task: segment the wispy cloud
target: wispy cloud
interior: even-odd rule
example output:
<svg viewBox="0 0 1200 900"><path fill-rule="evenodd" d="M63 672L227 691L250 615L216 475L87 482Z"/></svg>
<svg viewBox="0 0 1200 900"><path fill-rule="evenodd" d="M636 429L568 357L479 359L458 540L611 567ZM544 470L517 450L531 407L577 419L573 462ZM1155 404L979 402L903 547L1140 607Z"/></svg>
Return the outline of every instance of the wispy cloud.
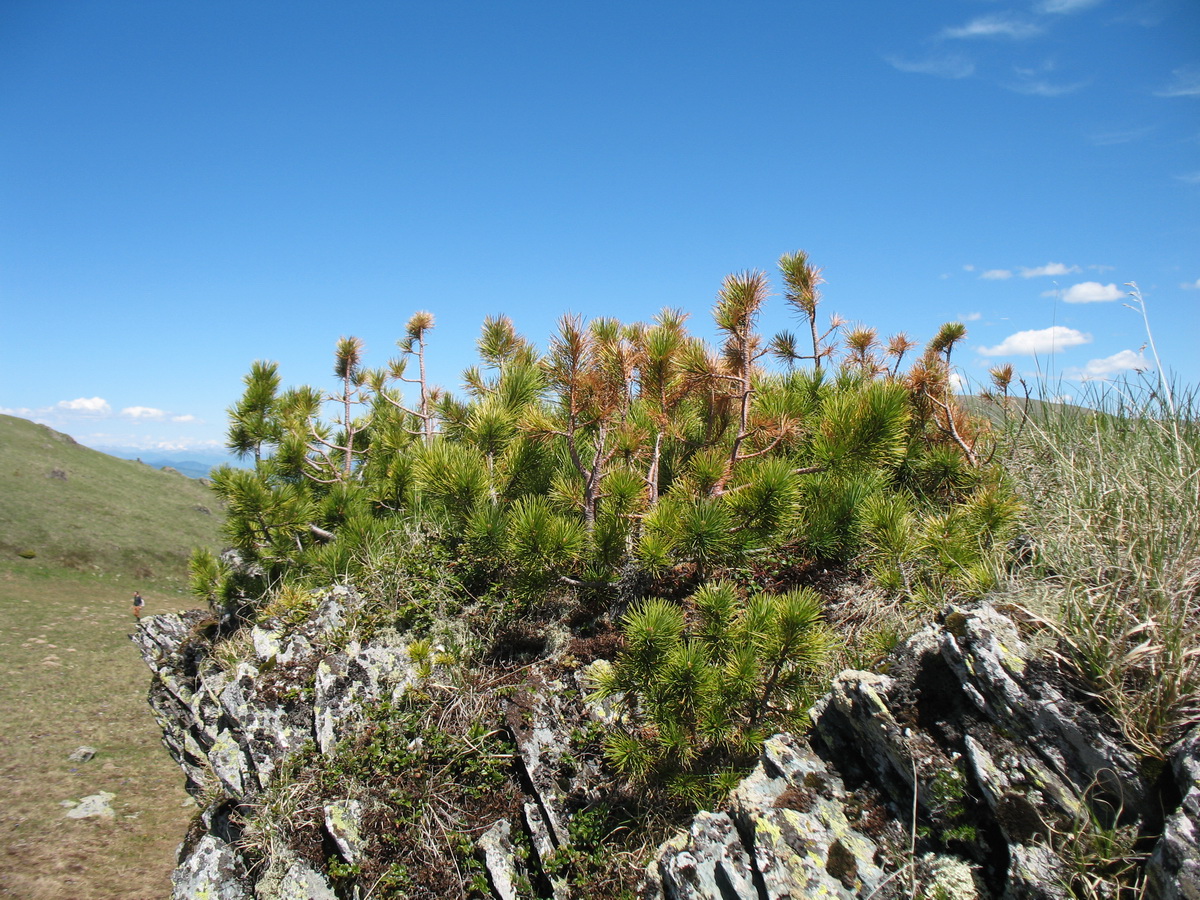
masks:
<svg viewBox="0 0 1200 900"><path fill-rule="evenodd" d="M125 433L114 433L95 432L91 433L75 435L76 439L87 446L97 449L111 451L117 450L124 451L132 450L152 452L156 451L171 452L188 451L209 452L225 450L224 443L218 440L194 438L178 438L164 439Z"/></svg>
<svg viewBox="0 0 1200 900"><path fill-rule="evenodd" d="M1077 13L1097 5L1103 0L1043 0L1036 7L1039 12L1047 14L1059 14L1063 15Z"/></svg>
<svg viewBox="0 0 1200 900"><path fill-rule="evenodd" d="M1151 365L1142 353L1126 349L1105 358L1091 360L1084 367L1070 367L1064 371L1064 377L1085 381L1106 379L1114 375L1132 371L1142 372L1150 369Z"/></svg>
<svg viewBox="0 0 1200 900"><path fill-rule="evenodd" d="M959 317L959 320L963 322L972 322L982 320L982 313L978 312L972 312Z"/></svg>
<svg viewBox="0 0 1200 900"><path fill-rule="evenodd" d="M1200 184L1200 171L1186 174L1174 176L1176 179L1187 184L1195 185L1196 184Z"/></svg>
<svg viewBox="0 0 1200 900"><path fill-rule="evenodd" d="M1007 14L978 17L961 26L944 28L940 34L944 38L956 39L999 38L1022 40L1034 37L1042 33L1042 27L1032 22Z"/></svg>
<svg viewBox="0 0 1200 900"><path fill-rule="evenodd" d="M999 344L993 347L981 347L978 352L986 356L1029 355L1037 355L1060 352L1067 348L1089 343L1093 340L1091 335L1063 326L1053 326L1045 329L1021 331L1007 337Z"/></svg>
<svg viewBox="0 0 1200 900"><path fill-rule="evenodd" d="M1077 273L1081 271L1080 267L1076 265L1068 266L1062 263L1050 262L1043 266L1035 267L1021 267L1020 273L1022 277L1027 279L1031 278L1048 276L1053 277Z"/></svg>
<svg viewBox="0 0 1200 900"><path fill-rule="evenodd" d="M1044 265L1032 267L1021 266L1016 268L1021 277L1027 279L1039 277L1053 277L1079 273L1083 270L1077 265L1067 265L1060 262L1050 262ZM979 277L986 280L1006 280L1014 277L1014 270L997 268L983 271ZM973 267L967 270L973 272Z"/></svg>
<svg viewBox="0 0 1200 900"><path fill-rule="evenodd" d="M1009 90L1030 96L1057 97L1071 94L1087 86L1090 82L1086 80L1068 83L1056 83L1040 78L1015 81L1005 85Z"/></svg>
<svg viewBox="0 0 1200 900"><path fill-rule="evenodd" d="M975 73L975 63L962 55L952 54L913 60L892 56L885 58L888 63L901 72L923 74L952 79L960 79L969 77Z"/></svg>
<svg viewBox="0 0 1200 900"><path fill-rule="evenodd" d="M1154 93L1160 97L1189 97L1200 96L1200 65L1188 65L1176 68L1172 71L1173 79L1167 86Z"/></svg>
<svg viewBox="0 0 1200 900"><path fill-rule="evenodd" d="M1088 139L1094 146L1109 146L1130 143L1145 139L1153 130L1150 126L1127 130L1097 133L1090 135Z"/></svg>
<svg viewBox="0 0 1200 900"><path fill-rule="evenodd" d="M70 427L72 422L78 425L81 419L108 420L123 419L146 423L167 422L178 424L203 424L201 419L191 414L179 414L152 407L138 405L124 407L115 413L110 403L102 397L81 397L71 400L60 401L53 405L36 408L0 408L0 413L22 417L55 427Z"/></svg>
<svg viewBox="0 0 1200 900"><path fill-rule="evenodd" d="M1187 283L1183 283L1179 286L1183 289L1188 290L1200 290L1200 278L1197 278L1195 282Z"/></svg>

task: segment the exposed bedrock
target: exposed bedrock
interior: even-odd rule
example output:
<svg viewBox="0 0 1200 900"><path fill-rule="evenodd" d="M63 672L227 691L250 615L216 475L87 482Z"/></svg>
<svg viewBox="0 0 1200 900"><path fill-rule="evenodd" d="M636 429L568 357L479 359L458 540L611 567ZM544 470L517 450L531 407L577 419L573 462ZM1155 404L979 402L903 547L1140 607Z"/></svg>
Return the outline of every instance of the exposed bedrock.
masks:
<svg viewBox="0 0 1200 900"><path fill-rule="evenodd" d="M778 734L766 742L757 765L719 809L702 812L657 851L647 868L642 895L666 900L913 897L1062 899L1090 863L1080 832L1139 835L1146 850L1158 838L1144 876L1148 898L1200 900L1200 729L1173 748L1169 768L1159 778L1123 744L1113 723L1071 686L1054 663L1030 652L1014 623L990 605L948 609L938 622L905 641L876 671L843 671L813 709L808 735ZM167 747L203 808L181 850L173 897L275 898L335 896L322 866L283 851L251 866L243 854L238 824L297 749L307 744L323 753L361 727L363 704L397 698L418 680L405 643L397 638L337 644L327 638L363 600L341 587L325 595L308 623L285 630L253 628L248 657L223 670L206 652L205 632L216 624L199 612L145 619L135 639L155 677L149 698ZM610 726L615 709L587 701L585 676L545 659L526 668L520 688L495 699L515 748L512 773L521 801L480 836L476 849L494 897L570 897L571 891L546 862L570 840L571 811L599 796L607 777L594 762L583 764L571 754L571 734L582 728ZM360 864L367 845L364 805L349 797L322 804L325 849L345 867Z"/></svg>

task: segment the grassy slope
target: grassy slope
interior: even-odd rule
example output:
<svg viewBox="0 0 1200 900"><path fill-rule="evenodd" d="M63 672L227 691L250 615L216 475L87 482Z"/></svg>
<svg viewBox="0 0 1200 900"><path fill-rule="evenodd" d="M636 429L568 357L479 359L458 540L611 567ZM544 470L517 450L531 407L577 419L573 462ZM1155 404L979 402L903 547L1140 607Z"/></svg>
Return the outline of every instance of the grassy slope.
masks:
<svg viewBox="0 0 1200 900"><path fill-rule="evenodd" d="M13 559L20 551L35 552L34 564L115 575L177 579L182 575L190 549L199 545L216 546L219 523L214 498L202 483L174 473L153 469L136 462L117 459L79 445L67 436L22 419L0 415L0 558Z"/></svg>
<svg viewBox="0 0 1200 900"><path fill-rule="evenodd" d="M169 896L175 850L190 817L180 773L159 742L159 732L145 701L150 676L127 637L134 625L128 601L134 587L146 596L150 615L196 605L183 591L186 554L190 545L218 546L219 514L215 500L199 482L99 454L32 423L0 416L0 796L0 896L35 900L65 897L130 900ZM115 821L66 819L60 803L104 790L114 793ZM97 758L80 766L66 757L81 744L98 748ZM67 471L67 481L46 477L54 467ZM37 552L32 560L17 556L16 547ZM196 512L195 506L208 506L213 514Z"/></svg>

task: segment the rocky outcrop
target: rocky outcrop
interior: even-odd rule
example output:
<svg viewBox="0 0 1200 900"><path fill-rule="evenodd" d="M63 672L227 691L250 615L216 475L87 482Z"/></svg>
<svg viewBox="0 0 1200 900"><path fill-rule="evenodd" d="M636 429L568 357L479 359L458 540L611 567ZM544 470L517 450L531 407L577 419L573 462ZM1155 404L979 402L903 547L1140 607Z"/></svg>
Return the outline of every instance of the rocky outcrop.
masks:
<svg viewBox="0 0 1200 900"><path fill-rule="evenodd" d="M1068 846L1083 829L1118 829L1151 837L1161 832L1160 792L1143 774L1134 755L1119 744L1113 725L1071 693L1055 666L1030 654L1013 622L989 606L972 609L949 608L940 622L911 637L877 672L845 671L812 711L813 730L806 740L780 735L767 742L759 766L737 789L723 812L698 814L689 831L662 846L647 876L649 896L684 900L821 896L848 898L910 896L915 884L928 896L1063 899L1079 871L1099 871L1107 860L1079 856L1081 848ZM1195 735L1176 752L1175 768L1185 800L1169 820L1148 871L1149 897L1197 898L1197 814L1200 810L1200 737Z"/></svg>
<svg viewBox="0 0 1200 900"><path fill-rule="evenodd" d="M643 896L666 900L911 897L1055 899L1067 896L1071 880L1088 861L1065 842L1088 827L1146 836L1164 834L1147 869L1148 898L1200 900L1200 729L1179 745L1172 760L1179 797L1167 799L1117 737L1115 728L1070 687L1053 664L1030 652L1012 621L987 606L947 609L938 623L912 636L875 671L843 671L811 712L812 729L805 735L778 734L765 743L757 766L718 809L703 812L652 856L642 887ZM352 590L340 588L323 596L307 623L251 629L243 658L222 668L208 651L221 623L200 613L146 618L135 639L155 677L149 699L170 750L202 808L181 853L173 896L241 898L334 897L358 895L344 874L364 866L378 815L369 802L349 796L320 800L307 826L320 853L310 858L283 847L252 863L244 853L240 823L298 751L327 756L362 733L364 706L422 690L421 669L398 634L351 638L346 626L363 602ZM551 897L564 900L574 894L554 862L571 842L574 817L609 789L598 759L575 753L578 733L612 728L622 714L618 703L589 703L586 670L545 659L521 668L520 682L506 681L494 696L511 749L515 800L473 832L484 883L496 898ZM343 881L329 880L321 854L337 860Z"/></svg>

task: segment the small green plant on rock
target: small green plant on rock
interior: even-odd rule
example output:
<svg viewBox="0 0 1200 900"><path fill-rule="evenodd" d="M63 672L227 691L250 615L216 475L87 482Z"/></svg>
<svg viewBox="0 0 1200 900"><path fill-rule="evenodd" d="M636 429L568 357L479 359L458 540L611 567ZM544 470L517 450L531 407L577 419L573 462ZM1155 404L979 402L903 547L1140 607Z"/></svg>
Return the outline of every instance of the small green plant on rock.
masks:
<svg viewBox="0 0 1200 900"><path fill-rule="evenodd" d="M777 595L759 595L744 600L730 582L720 581L703 586L689 601L694 610L690 626L684 609L663 599L648 599L629 614L624 628L627 647L609 667L600 666L594 677L597 698L623 695L628 722L606 738L605 756L618 772L638 783L660 777L668 791L683 801L696 802L722 794L737 778L713 764L721 758L741 758L754 754L774 728L799 716L813 676L827 657L832 639L823 622L820 597L807 587Z"/></svg>

